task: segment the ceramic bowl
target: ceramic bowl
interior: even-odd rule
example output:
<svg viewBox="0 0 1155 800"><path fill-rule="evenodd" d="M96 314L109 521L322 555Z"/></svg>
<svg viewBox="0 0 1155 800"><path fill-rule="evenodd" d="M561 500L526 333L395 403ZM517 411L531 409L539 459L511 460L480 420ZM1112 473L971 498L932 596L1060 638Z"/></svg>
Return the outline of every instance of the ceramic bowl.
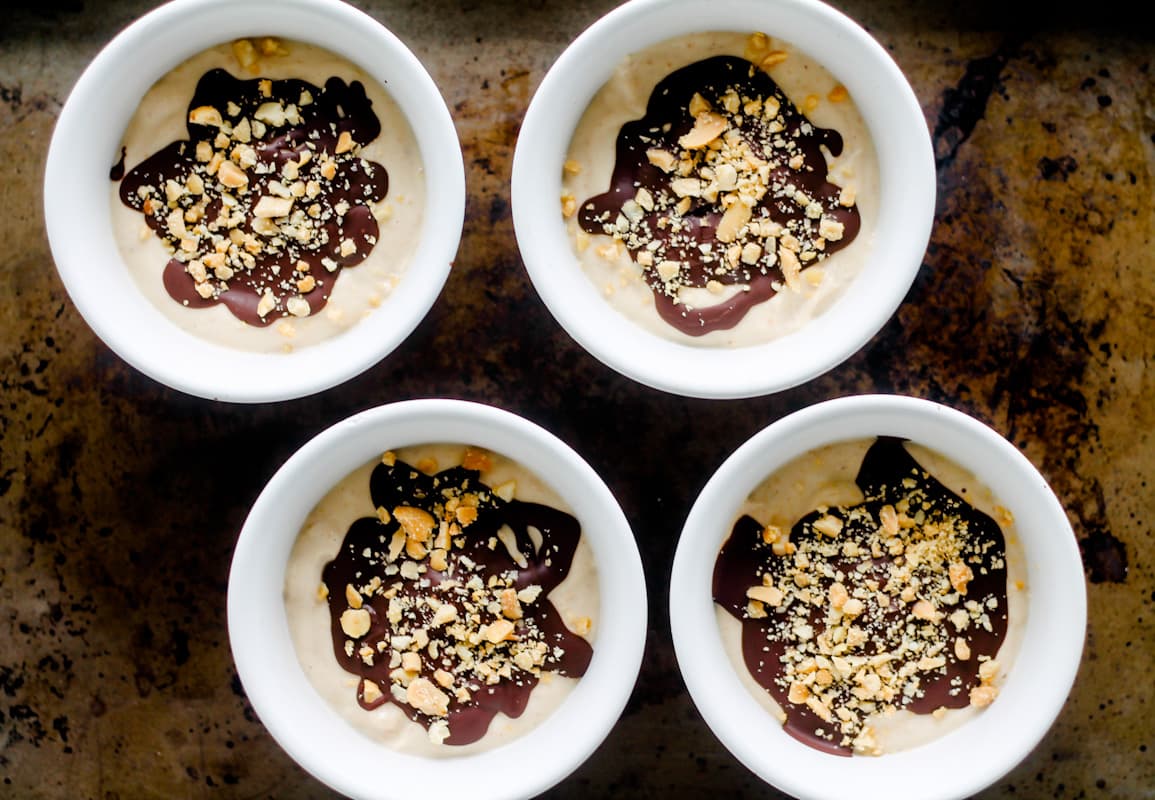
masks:
<svg viewBox="0 0 1155 800"><path fill-rule="evenodd" d="M798 798L964 798L989 786L1017 765L1044 736L1065 702L1080 663L1086 620L1085 583L1076 541L1064 510L1041 475L1021 452L988 426L956 410L924 400L895 396L860 396L827 401L777 420L739 447L710 478L691 509L678 545L672 571L670 612L677 659L693 701L722 743L757 776ZM711 591L714 562L747 497L765 478L795 458L828 444L885 435L904 438L937 452L975 476L1013 516L1025 560L1026 612L1022 639L994 702L957 728L920 746L877 756L845 757L823 753L791 737L744 685L724 649Z"/></svg>
<svg viewBox="0 0 1155 800"><path fill-rule="evenodd" d="M435 301L455 256L464 217L464 166L454 126L444 101L428 73L405 45L379 22L339 0L253 0L241 4L225 0L175 0L141 17L115 37L95 58L77 82L62 109L49 149L45 179L45 215L51 248L61 278L73 302L96 334L124 360L158 382L195 396L237 402L275 401L312 394L343 382L379 362L407 337ZM142 97L156 81L186 59L210 47L249 36L279 37L311 43L348 59L389 90L415 135L424 169L426 202L416 250L399 283L379 309L334 338L287 353L255 353L206 342L172 323L142 293L125 266L112 231L110 167L118 160L121 138Z"/></svg>
<svg viewBox="0 0 1155 800"><path fill-rule="evenodd" d="M438 794L476 798L519 798L535 796L566 776L592 753L619 718L638 674L646 633L646 594L641 562L629 525L610 491L588 464L558 438L519 416L488 406L456 400L414 400L378 407L342 421L310 440L277 471L255 502L239 536L228 580L228 626L236 668L253 708L274 738L302 767L333 788L353 798L407 798L423 795L434 780ZM394 752L353 728L318 694L301 668L290 637L284 597L287 561L305 517L330 488L357 468L376 459L386 450L427 443L464 443L484 448L516 461L544 480L573 510L592 549L596 566L600 609L592 661L585 675L550 716L528 734L481 753L432 759Z"/></svg>
<svg viewBox="0 0 1155 800"><path fill-rule="evenodd" d="M836 366L862 347L880 329L900 304L919 268L929 238L936 198L934 162L927 123L909 83L885 49L855 22L818 0L630 0L590 25L555 61L532 98L517 142L512 175L512 211L520 252L535 288L555 318L578 343L606 365L647 386L682 395L707 398L736 398L769 394L800 384ZM688 344L662 337L611 308L604 294L613 288L597 284L584 272L568 237L561 210L563 171L571 139L589 103L628 57L648 47L682 35L715 31L760 32L789 44L821 63L850 92L874 141L880 176L879 204L870 255L855 280L825 309L792 333L759 345L729 347Z"/></svg>

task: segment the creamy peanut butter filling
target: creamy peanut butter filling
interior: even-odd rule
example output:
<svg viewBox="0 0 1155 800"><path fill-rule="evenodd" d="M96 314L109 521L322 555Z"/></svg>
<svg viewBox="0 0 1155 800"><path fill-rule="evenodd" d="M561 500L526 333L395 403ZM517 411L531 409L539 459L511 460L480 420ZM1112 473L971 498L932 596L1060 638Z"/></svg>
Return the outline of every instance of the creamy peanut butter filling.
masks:
<svg viewBox="0 0 1155 800"><path fill-rule="evenodd" d="M157 82L144 97L124 136L121 161L114 170L112 217L118 245L141 291L171 320L200 337L240 349L275 352L313 344L340 333L384 303L406 269L415 247L414 232L420 227L424 190L417 143L399 108L374 81L347 61L308 44L265 37L235 41L197 54Z"/></svg>
<svg viewBox="0 0 1155 800"><path fill-rule="evenodd" d="M457 755L488 749L528 732L557 707L588 666L597 625L596 571L576 520L541 480L497 454L449 444L402 449L354 473L327 495L307 521L290 558L284 590L294 644L307 676L323 697L354 726L399 751L434 756Z"/></svg>
<svg viewBox="0 0 1155 800"><path fill-rule="evenodd" d="M579 262L614 308L655 333L677 341L704 346L744 346L766 342L797 329L830 306L857 275L869 253L877 204L877 164L869 134L848 92L812 59L764 34L701 33L661 43L629 57L591 103L573 136L564 170L561 209Z"/></svg>
<svg viewBox="0 0 1155 800"><path fill-rule="evenodd" d="M887 437L870 442L850 442L819 449L780 469L754 492L715 563L714 593L726 648L741 678L755 696L782 721L788 733L815 748L836 754L880 754L914 746L954 728L997 699L998 687L1017 650L1026 615L1025 568L1012 517L975 478L934 453Z"/></svg>

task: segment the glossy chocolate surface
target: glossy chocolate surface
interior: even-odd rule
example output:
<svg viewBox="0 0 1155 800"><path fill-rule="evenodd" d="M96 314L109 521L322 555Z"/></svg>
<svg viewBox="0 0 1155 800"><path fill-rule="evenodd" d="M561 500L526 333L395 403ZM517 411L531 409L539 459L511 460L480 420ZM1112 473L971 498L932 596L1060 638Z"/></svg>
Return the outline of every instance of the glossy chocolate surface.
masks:
<svg viewBox="0 0 1155 800"><path fill-rule="evenodd" d="M448 745L470 744L484 736L495 714L517 717L523 713L542 670L577 679L584 674L594 653L589 642L569 630L547 595L567 577L581 533L575 517L546 505L501 499L480 481L478 472L458 466L430 476L399 460L391 465L379 464L372 473L370 490L375 508L418 508L437 519L443 518L446 498L477 497L477 518L459 529L447 554L448 567L438 570L426 559L409 577L387 568L406 559L404 554L388 559L388 544L399 527L397 519L362 518L351 526L336 558L325 567L322 578L329 591L334 656L344 669L379 686L381 698L366 700L363 682L357 690L359 702L367 710L392 701L414 720L428 727L439 718L397 701L391 692L393 665L389 663L390 639L399 632L390 618L390 605L394 598L411 600L415 610L406 614L406 632L420 627L439 646L437 658L423 647L420 676L430 680L437 669L460 677L455 685L466 688L471 698L464 701L450 695L447 719L449 730ZM464 617L477 591L463 586L476 575L485 583L492 577L508 576L508 586L517 591L539 586L541 594L532 602L523 602L511 636L545 643L546 657L540 666L527 671L514 664L506 643L498 643L496 660L510 667L509 675L488 683L472 668L473 650L466 663L455 648L463 643L449 625L438 625L427 599L456 606ZM341 615L349 608L343 587L365 585L375 576L383 580L381 592L365 601L371 620L369 631L355 641L356 649L345 649L350 638L342 629ZM503 618L479 603L474 629ZM503 526L511 531L524 565L497 538ZM376 656L368 663L357 652L367 644ZM540 532L540 545L536 545L529 530Z"/></svg>
<svg viewBox="0 0 1155 800"><path fill-rule="evenodd" d="M835 157L843 151L843 140L837 131L819 128L810 123L767 73L746 60L732 56L714 56L675 71L654 86L644 118L624 124L616 141L616 160L608 191L579 203L578 220L582 230L595 234L611 232L616 221L642 187L656 198L673 196L678 173L656 166L646 154L655 149L677 155L682 149L679 142L696 124L690 110L694 96L699 94L716 112L725 116L756 157L770 164L765 183L770 188L752 209L753 217L778 224L802 239L819 239L818 216L808 215L806 206L794 201L796 189L821 206L821 216L839 222L845 229L839 240L828 242L815 263L853 242L861 223L857 207L840 205L841 187L828 181L824 149ZM740 262L727 269L721 254L734 241L720 242L717 231L725 210L718 200L692 196L685 214L669 208L642 209L645 235L640 242L624 240L635 260L644 251L652 255L653 263L668 261L682 263L681 285L704 289L710 281L749 286L748 290L708 306L691 308L672 297L668 285L653 265L642 268L662 318L682 332L694 336L736 326L751 308L773 296L784 279L782 268L765 257L753 265ZM724 97L732 91L744 102L777 102L778 114L767 117L761 113L727 112ZM766 246L767 239L746 231L735 243Z"/></svg>
<svg viewBox="0 0 1155 800"><path fill-rule="evenodd" d="M321 88L302 80L239 79L222 69L211 70L201 78L189 103L188 139L172 142L129 170L122 180L118 194L125 205L144 213L147 225L172 248L174 255L163 268L163 283L171 299L193 309L225 304L236 317L251 325L263 326L289 315L285 301L296 296L305 299L310 315L322 310L341 269L357 265L370 254L380 229L368 203L383 201L389 188L386 167L352 155L338 153L341 134L348 134L357 145L366 145L381 135L381 127L361 84L332 77ZM267 104L296 109L296 121L265 125L265 132L244 143L253 148L256 163L246 170L247 186L233 189L218 182L219 174L208 176L203 193L187 193L154 212L151 205L162 202L170 181L183 187L194 172L204 173L197 145L214 142L223 127L191 121L194 108L215 108L230 128L257 119ZM286 185L297 181L284 178L284 167L293 161L293 176L327 160L334 161L334 176L317 180L318 193L295 197L295 211L310 205L310 213L277 228L262 225L254 213L259 198L283 196ZM240 250L249 257L243 263L231 262L233 274L223 282L208 281L218 289L212 296L202 296L188 266L190 260L221 252L219 246L238 245L229 235L233 230L250 238ZM209 231L187 247L186 225L171 222L170 208L194 209L208 222ZM260 314L259 303L268 292L276 301L276 309ZM311 275L318 288L302 292L297 283ZM110 174L115 181L123 163Z"/></svg>
<svg viewBox="0 0 1155 800"><path fill-rule="evenodd" d="M837 555L825 560L853 597L857 589L869 587L871 597L888 590L889 575L904 561L874 548L880 539L880 514L885 506L893 508L912 495L920 498L921 522L902 537L908 547L923 540L923 532L945 525L965 532L961 558L973 571L973 579L958 602L941 607L948 613L966 600L977 601L988 609L989 630L967 618L962 628L945 613L941 619L944 666L920 673L916 692L893 700L891 706L925 715L939 708L962 708L969 704L969 691L980 685L978 666L984 658L994 658L1007 634L1007 596L1006 545L999 525L932 477L910 455L900 440L883 436L868 449L855 481L866 499L856 507L815 509L793 524L789 541L801 547L807 540L821 544L831 541L813 526L821 517L832 516L844 523L837 543L858 545L853 555ZM832 725L804 704L789 702L784 660L796 641L797 615L786 615L789 604L802 602L788 594L784 605L757 619L748 614L747 588L764 585L763 574L779 585L793 557L773 554L771 545L763 539L763 524L745 514L736 523L716 562L713 580L714 601L742 623L742 651L748 671L786 713L785 730L797 739L826 752L849 755L852 749L831 733ZM870 601L854 623L868 634L865 642L847 654L870 656L901 652L910 636L907 626L930 624L911 616L910 604L894 599L887 608ZM826 597L835 581L827 576L809 587L825 600L809 606L803 617L818 638L828 626ZM856 686L848 680L837 693L837 705L854 703ZM968 643L968 659L958 658L952 644L959 638ZM916 657L902 655L889 663L896 670ZM945 575L949 565L943 562L938 569Z"/></svg>

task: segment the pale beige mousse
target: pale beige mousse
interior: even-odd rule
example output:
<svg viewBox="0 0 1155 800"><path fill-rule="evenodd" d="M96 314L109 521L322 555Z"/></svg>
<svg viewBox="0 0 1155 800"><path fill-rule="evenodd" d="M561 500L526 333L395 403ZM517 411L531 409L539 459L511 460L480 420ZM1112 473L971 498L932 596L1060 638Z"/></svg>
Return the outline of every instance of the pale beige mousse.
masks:
<svg viewBox="0 0 1155 800"><path fill-rule="evenodd" d="M710 32L693 34L665 41L628 56L590 103L572 137L563 174L562 210L573 249L584 271L614 309L652 333L680 343L710 347L740 347L761 344L789 334L827 310L856 278L870 254L879 205L879 169L870 133L855 104L838 81L817 62L787 43L759 34ZM718 54L740 56L762 66L797 107L818 127L835 129L843 136L844 150L837 159L825 151L831 182L852 193L863 220L858 237L847 247L803 271L800 286L782 286L775 296L755 307L733 328L690 337L662 320L655 309L652 291L625 246L606 235L585 233L575 219L578 205L608 189L613 171L617 135L624 123L643 117L652 89L671 72ZM682 288L677 297L688 305L699 308L715 304L744 289L740 287Z"/></svg>
<svg viewBox="0 0 1155 800"><path fill-rule="evenodd" d="M335 557L350 525L359 518L377 516L369 492L370 474L379 461L375 460L352 473L325 495L306 520L291 553L286 570L284 596L290 631L299 662L311 684L333 709L358 730L393 750L419 756L452 757L487 751L527 734L557 709L579 680L544 671L522 716L513 719L499 712L483 738L469 745L451 746L435 743L422 725L408 719L397 705L386 704L368 712L355 700L359 679L341 668L333 655L330 612L326 599L318 591L324 566ZM566 580L548 595L567 627L596 646L599 606L597 575L593 552L582 536ZM514 461L489 452L491 467L481 472L481 480L493 488L512 483L513 499L546 505L573 514L566 504L544 481ZM397 458L430 474L462 463L465 445L437 444L395 450Z"/></svg>
<svg viewBox="0 0 1155 800"><path fill-rule="evenodd" d="M322 87L330 77L362 82L381 125L381 135L360 150L360 157L386 167L389 183L387 198L372 207L381 232L369 256L359 264L342 269L325 307L315 315L279 320L266 327L251 326L236 318L223 304L208 308L186 308L166 292L161 275L172 254L148 227L140 213L124 205L118 197L120 182L111 182L109 202L114 233L120 252L140 291L173 323L203 340L237 349L260 352L287 352L335 337L372 313L387 313L388 297L403 276L416 249L425 200L424 172L417 141L400 107L379 84L351 62L323 49L299 41L254 39L257 43L273 41L275 45L242 51L246 64L241 64L232 43L224 43L195 55L158 80L142 99L124 134L125 164L128 170L171 142L188 138L188 105L199 79L212 68L223 68L238 78L300 79Z"/></svg>
<svg viewBox="0 0 1155 800"><path fill-rule="evenodd" d="M858 440L825 446L793 460L766 479L751 494L736 516L748 515L766 525L789 531L798 519L817 508L855 505L865 500L855 480L872 440ZM990 676L989 685L997 703L997 690L1013 665L1024 635L1028 605L1025 555L1010 512L1000 504L994 494L973 475L932 450L907 442L906 450L931 475L956 494L998 523L1006 542L1008 622L1006 637L993 663L998 670ZM911 749L948 733L974 718L982 709L973 705L956 709L940 709L932 714L917 714L904 710L866 717L865 724L873 733L873 747L868 751L856 750L861 754L877 755ZM784 711L749 672L742 653L741 622L716 605L716 616L726 652L738 677L753 697L780 721L786 720Z"/></svg>

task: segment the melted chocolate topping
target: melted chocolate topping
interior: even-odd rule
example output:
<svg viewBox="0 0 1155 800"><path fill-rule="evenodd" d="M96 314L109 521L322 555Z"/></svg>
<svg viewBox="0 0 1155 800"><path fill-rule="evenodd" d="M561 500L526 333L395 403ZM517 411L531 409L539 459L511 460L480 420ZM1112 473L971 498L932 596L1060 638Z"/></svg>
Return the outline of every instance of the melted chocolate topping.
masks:
<svg viewBox="0 0 1155 800"><path fill-rule="evenodd" d="M735 326L753 306L772 297L782 281L795 281L795 268L782 266L780 236L762 231L774 222L798 244L794 255L812 253L795 266L804 268L847 246L859 232L860 220L856 206L839 204L841 189L828 181L823 146L835 157L842 152L842 138L836 131L814 127L764 71L738 57L716 56L672 72L652 91L644 118L624 124L617 139L615 165L608 191L582 202L577 221L585 232L620 236L651 286L660 317L684 333L695 336ZM705 100L711 112L724 118L728 126L719 139L739 166L737 187L720 177L712 146L687 148L679 141L695 127L694 96ZM723 198L737 200L737 191L758 193L742 180L754 177L765 190L751 208L751 220L735 238L719 238L718 229L724 215ZM713 305L692 309L678 299L678 287L706 287L713 281L726 285L741 284L749 288ZM824 220L842 226L837 238L823 235L819 224ZM688 165L684 170L652 157L659 150ZM680 265L673 280L657 268L663 262ZM685 178L700 179L701 191L685 194ZM638 202L639 189L644 189L652 203ZM751 244L759 248L756 258L750 248L740 256L735 255Z"/></svg>
<svg viewBox="0 0 1155 800"><path fill-rule="evenodd" d="M568 629L547 595L567 577L580 537L580 526L573 516L545 505L501 499L479 480L479 471L457 466L430 476L401 461L374 467L369 490L380 517L359 519L350 528L336 558L323 569L323 581L329 592L334 654L342 668L363 679L357 691L359 704L368 710L392 701L411 719L428 728L442 719L448 723L447 745L465 745L483 737L497 712L516 718L522 714L543 670L574 678L584 675L592 657L591 644ZM404 536L397 514L379 512L420 508L452 532L443 568L435 569L435 558L411 559L404 550L392 561L387 554L394 536ZM427 714L405 701L404 685L422 677L443 689L447 702L445 715ZM367 632L353 640L342 627L342 616L349 608L346 586L358 588L371 620ZM486 627L503 620L514 623L511 636L496 643L486 639ZM401 675L394 650L417 653L421 669ZM520 597L517 619L510 619L497 598L512 591ZM461 506L476 507L476 517L464 525L446 524L445 519L471 519L456 514ZM453 606L456 615L448 622L438 623L438 607ZM518 557L500 540L503 535L513 539ZM367 699L366 681L379 688Z"/></svg>
<svg viewBox="0 0 1155 800"><path fill-rule="evenodd" d="M224 303L237 318L260 327L286 315L307 316L323 308L341 269L363 262L376 243L379 229L368 203L383 200L389 187L385 167L356 156L356 146L372 142L382 130L362 84L331 77L322 89L302 80L237 79L222 69L213 69L200 79L189 105L188 139L172 142L127 172L118 191L124 204L145 214L146 223L174 252L163 272L163 283L171 298L189 307L202 308ZM259 206L264 198L280 202L280 208ZM232 179L239 172L228 165L239 166L245 183Z"/></svg>
<svg viewBox="0 0 1155 800"><path fill-rule="evenodd" d="M860 644L840 650L844 658L900 653L889 662L889 669L898 673L905 664L919 662L927 651L902 651L911 644L911 625L920 632L913 640L943 641L941 666L924 661L895 696L874 706L879 713L893 707L924 715L940 708L967 707L970 690L980 686L979 665L995 657L1007 633L1007 584L1005 540L998 524L935 480L912 458L898 438L881 437L868 449L856 481L866 499L858 506L814 510L799 520L790 531L789 541L813 560L815 549L827 548L822 567L808 570L811 604L788 591L780 607L765 607L766 616L752 617L749 587L781 586L792 579L797 557L776 555L764 536L764 526L749 516L740 517L717 559L713 577L714 601L742 623L742 652L749 672L787 714L783 729L793 737L824 752L850 756L856 728L839 730L839 719L824 720L805 702L791 702L788 669L798 663L799 625L809 625L812 640L821 643L827 629L841 618L829 610L833 573L853 598L857 592L869 598L854 624L868 635ZM946 528L955 532L962 546L954 556L974 572L965 593L952 592L946 561L928 564L915 573L923 580L916 597L930 601L940 617L934 622L912 615L910 602L898 598L898 576L905 562L915 570L913 553ZM853 705L861 685L849 676L827 688L834 709ZM888 505L915 522L888 539L879 520ZM814 523L829 515L842 522L841 532L833 539ZM959 659L954 642L964 640L969 658ZM882 594L893 595L885 607L874 599ZM889 550L894 541L901 541L904 550Z"/></svg>
<svg viewBox="0 0 1155 800"><path fill-rule="evenodd" d="M119 181L125 176L125 170L126 148L122 146L120 150L120 155L116 163L110 169L109 178L113 181Z"/></svg>

